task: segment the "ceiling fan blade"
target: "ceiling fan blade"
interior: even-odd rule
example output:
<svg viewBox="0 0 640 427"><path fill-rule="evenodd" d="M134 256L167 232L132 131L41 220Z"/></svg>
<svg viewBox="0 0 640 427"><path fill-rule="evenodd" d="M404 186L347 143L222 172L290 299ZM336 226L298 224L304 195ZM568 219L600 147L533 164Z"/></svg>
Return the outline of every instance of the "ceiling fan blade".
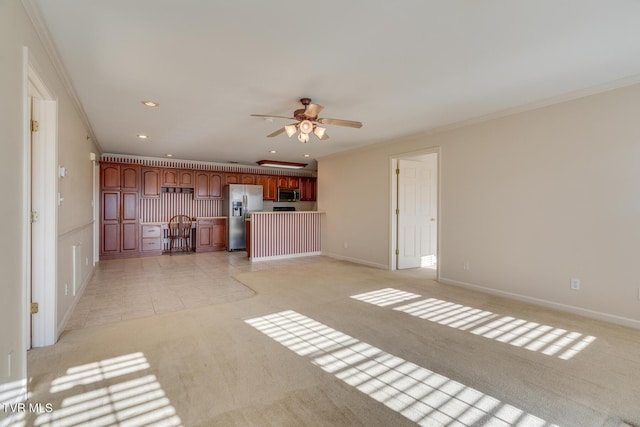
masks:
<svg viewBox="0 0 640 427"><path fill-rule="evenodd" d="M317 122L324 124L344 126L356 128L361 128L363 123L356 121L344 120L338 119L322 118L318 118Z"/></svg>
<svg viewBox="0 0 640 427"><path fill-rule="evenodd" d="M313 117L317 117L317 116L324 108L324 107L318 104L308 104L306 107L305 111L305 115L311 118Z"/></svg>
<svg viewBox="0 0 640 427"><path fill-rule="evenodd" d="M325 132L322 136L322 137L318 139L323 140L329 139L329 135Z"/></svg>
<svg viewBox="0 0 640 427"><path fill-rule="evenodd" d="M285 132L285 127L281 128L266 136L269 137L274 137L281 134Z"/></svg>
<svg viewBox="0 0 640 427"><path fill-rule="evenodd" d="M283 116L271 115L252 114L251 114L250 116L256 117L271 118L279 118L296 120L296 118L294 117Z"/></svg>

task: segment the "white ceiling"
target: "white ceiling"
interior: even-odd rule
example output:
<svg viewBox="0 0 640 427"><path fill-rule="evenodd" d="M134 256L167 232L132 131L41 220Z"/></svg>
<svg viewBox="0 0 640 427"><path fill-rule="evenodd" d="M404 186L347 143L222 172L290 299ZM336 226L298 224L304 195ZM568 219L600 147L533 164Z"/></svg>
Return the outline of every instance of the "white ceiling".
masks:
<svg viewBox="0 0 640 427"><path fill-rule="evenodd" d="M201 0L28 0L37 5L90 125L93 136L104 152L162 157L168 152L181 159L252 164L261 159L307 162L340 151L416 133L640 75L640 2L636 0L546 0L524 1L502 0L401 0L394 2L351 0L326 0L319 2L247 0L225 1ZM362 129L328 126L329 140L320 141L313 137L307 145L283 134L271 139L265 136L291 121L250 117L251 113L290 116L304 96L325 107L320 116L364 122ZM148 99L160 102L159 108L145 108L140 101ZM136 138L139 133L150 135L144 143Z"/></svg>

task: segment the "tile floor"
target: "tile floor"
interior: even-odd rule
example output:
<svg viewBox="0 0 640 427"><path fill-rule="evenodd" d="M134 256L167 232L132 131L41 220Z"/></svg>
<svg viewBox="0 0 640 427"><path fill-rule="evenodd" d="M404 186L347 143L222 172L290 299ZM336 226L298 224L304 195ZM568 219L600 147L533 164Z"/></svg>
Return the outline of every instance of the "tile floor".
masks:
<svg viewBox="0 0 640 427"><path fill-rule="evenodd" d="M253 296L254 292L233 278L234 275L244 272L275 268L288 264L299 264L309 262L309 257L254 263L249 262L245 252L225 252L216 252L166 255L150 257L100 261L90 281L87 285L66 326L66 330L77 329L130 319L144 317L191 308L239 300Z"/></svg>

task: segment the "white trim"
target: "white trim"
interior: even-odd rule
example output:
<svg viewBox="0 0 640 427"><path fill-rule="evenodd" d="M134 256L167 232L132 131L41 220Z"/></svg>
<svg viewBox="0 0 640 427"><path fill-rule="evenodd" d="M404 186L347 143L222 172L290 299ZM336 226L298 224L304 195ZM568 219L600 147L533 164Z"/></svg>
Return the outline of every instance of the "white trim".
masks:
<svg viewBox="0 0 640 427"><path fill-rule="evenodd" d="M436 279L440 278L440 258L441 236L440 228L441 220L441 146L436 146L425 149L402 153L393 154L389 156L390 166L390 210L389 233L390 239L389 250L389 270L393 271L397 270L397 256L394 254L397 247L397 218L395 212L397 208L397 190L398 178L395 172L399 159L414 159L421 156L432 154L436 154L437 158L436 169L437 167L437 216L436 231L437 235L436 248L436 255L438 262L436 266Z"/></svg>
<svg viewBox="0 0 640 427"><path fill-rule="evenodd" d="M79 289L72 301L71 305L67 311L65 316L62 320L57 326L56 331L57 336L60 336L66 327L68 322L72 316L76 306L82 297L86 288L88 284L92 279L95 272L95 268L92 268L86 279L82 284Z"/></svg>
<svg viewBox="0 0 640 427"><path fill-rule="evenodd" d="M57 49L54 41L37 4L36 0L21 0L24 8L31 21L46 52L57 74L61 81L66 92L72 98L72 103L89 133L92 140L99 151L102 151L96 138L88 118L71 82L66 69Z"/></svg>
<svg viewBox="0 0 640 427"><path fill-rule="evenodd" d="M30 252L26 268L33 270L34 266L38 269L30 278L31 282L25 282L25 289L31 288L31 297L27 302L27 316L31 316L32 347L51 345L57 341L57 301L56 297L57 281L57 167L57 103L35 69L33 59L27 56L28 65L27 72L28 83L38 97L33 99L33 118L38 120L40 124L37 143L40 148L37 153L29 151L29 163L25 169L25 181L31 184L24 197L37 198L39 207L39 221L35 223L38 230L31 235L30 212L33 208L30 201L27 205L29 210L25 213L27 228L25 232L29 236ZM26 112L25 117L25 145L31 149L30 115ZM29 305L32 300L39 303L39 314L30 315ZM35 166L30 165L32 161L38 162Z"/></svg>
<svg viewBox="0 0 640 427"><path fill-rule="evenodd" d="M22 290L24 314L22 322L24 336L25 350L31 349L31 317L29 308L31 299L31 226L30 222L31 202L31 153L30 130L31 113L29 69L29 53L27 47L23 47L23 141L23 186L22 190L23 198L23 216L22 220L23 240L24 244L22 257L23 269Z"/></svg>
<svg viewBox="0 0 640 427"><path fill-rule="evenodd" d="M464 288L482 292L488 294L504 297L514 300L520 301L548 308L556 309L565 312L575 314L591 318L633 328L640 329L640 321L619 316L578 307L555 302L513 293L485 287L469 283L441 277L438 282L443 284L457 286Z"/></svg>
<svg viewBox="0 0 640 427"><path fill-rule="evenodd" d="M314 252L308 252L302 253L288 254L272 256L255 258L251 257L250 260L252 262L259 262L266 261L279 260L295 258L311 256L320 256L322 252L316 251Z"/></svg>
<svg viewBox="0 0 640 427"><path fill-rule="evenodd" d="M270 175L281 175L303 177L314 177L315 170L307 169L302 169L296 170L235 163L225 163L173 158L168 158L121 154L113 153L102 153L100 157L100 161L105 162L113 162L134 164L144 166L152 167L185 168L236 173L252 173Z"/></svg>
<svg viewBox="0 0 640 427"><path fill-rule="evenodd" d="M93 194L92 195L93 229L93 247L92 266L94 267L99 261L100 239L100 185L100 169L98 161L95 158L95 153L90 153L94 155L93 158L89 157L92 163Z"/></svg>
<svg viewBox="0 0 640 427"><path fill-rule="evenodd" d="M610 91L634 85L640 83L640 74L636 74L608 82L577 90L560 95L532 102L527 104L496 111L482 116L433 127L433 128L400 137L396 139L386 140L367 145L356 147L319 157L316 160L318 161L355 153L362 151L375 150L381 147L388 146L391 141L397 144L408 141L413 141L475 124L487 122L493 120L543 108L549 106L559 104Z"/></svg>
<svg viewBox="0 0 640 427"><path fill-rule="evenodd" d="M322 253L322 255L327 256L331 258L348 261L358 264L364 265L378 269L389 270L389 266L384 264L375 263L355 258L343 256L338 254L330 253Z"/></svg>

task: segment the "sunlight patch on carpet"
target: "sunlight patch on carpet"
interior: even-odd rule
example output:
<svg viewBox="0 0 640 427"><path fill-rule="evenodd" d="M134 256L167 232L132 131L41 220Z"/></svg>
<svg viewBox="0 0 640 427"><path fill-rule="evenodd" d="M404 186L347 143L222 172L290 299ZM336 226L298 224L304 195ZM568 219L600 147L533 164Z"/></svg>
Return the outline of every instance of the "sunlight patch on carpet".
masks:
<svg viewBox="0 0 640 427"><path fill-rule="evenodd" d="M529 350L551 356L556 356L563 360L568 360L575 356L595 341L596 337L508 316L501 316L495 313L434 298L430 298L412 302L392 309L423 319L453 328ZM383 307L422 296L391 288L383 289L351 296L352 299Z"/></svg>
<svg viewBox="0 0 640 427"><path fill-rule="evenodd" d="M421 295L416 294L391 288L386 288L379 290L351 296L350 298L358 300L382 307L421 297Z"/></svg>
<svg viewBox="0 0 640 427"><path fill-rule="evenodd" d="M419 425L436 426L463 425L530 426L552 426L547 421L465 385L365 343L294 311L290 310L246 320L245 322L301 356L309 358L312 363Z"/></svg>
<svg viewBox="0 0 640 427"><path fill-rule="evenodd" d="M394 309L420 318L458 329L466 330L473 334L551 356L557 355L561 360L569 360L597 339L593 336L587 335L508 316L501 317L497 314L454 303L433 298L415 302L395 308Z"/></svg>
<svg viewBox="0 0 640 427"><path fill-rule="evenodd" d="M139 427L151 425L173 427L182 426L181 422L155 375L149 373L150 365L143 353L139 352L69 368L64 375L52 381L50 391L52 395L60 393L64 394L60 407L54 407L52 411L38 415L35 421L34 426L47 426L66 427L83 425L100 426L116 426Z"/></svg>

